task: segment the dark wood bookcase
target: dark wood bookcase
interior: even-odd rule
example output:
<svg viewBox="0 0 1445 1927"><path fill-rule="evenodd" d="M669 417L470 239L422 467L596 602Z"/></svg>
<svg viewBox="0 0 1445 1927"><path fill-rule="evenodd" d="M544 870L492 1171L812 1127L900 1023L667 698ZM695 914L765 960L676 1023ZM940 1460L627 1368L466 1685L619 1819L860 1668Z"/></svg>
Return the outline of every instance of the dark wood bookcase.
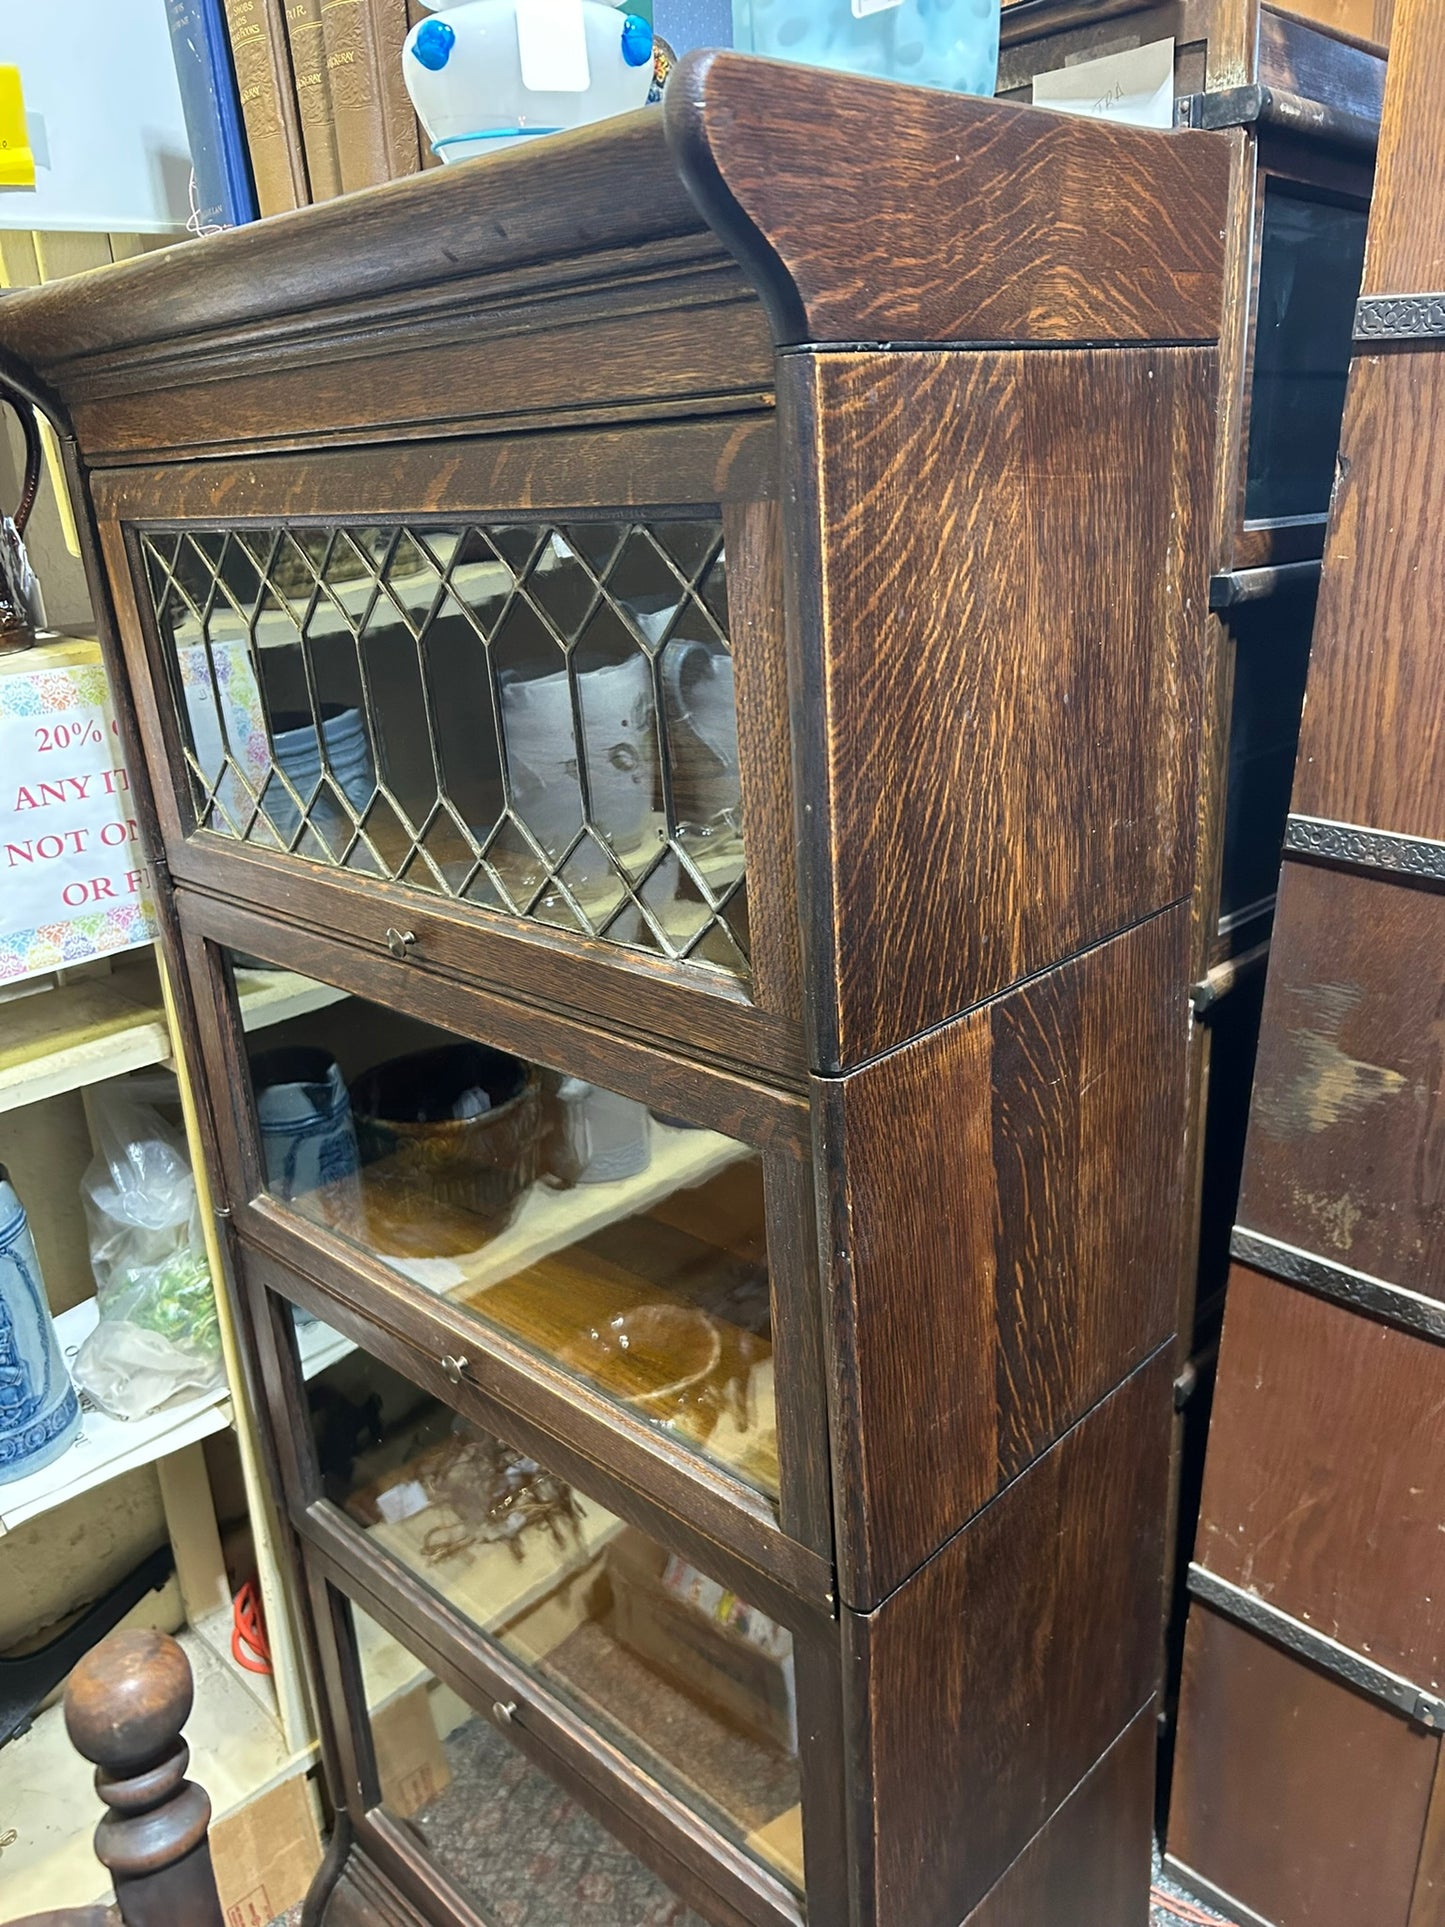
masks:
<svg viewBox="0 0 1445 1927"><path fill-rule="evenodd" d="M291 1527L339 1827L324 1878L326 1920L495 1920L503 1868L450 1863L427 1787L390 1769L399 1709L430 1708L434 1736L515 1786L542 1780L710 1921L765 1927L1074 1927L1145 1919L1176 1314L1186 1225L1191 933L1206 718L1224 293L1240 134L1154 133L716 54L683 63L663 109L290 216L0 303L5 358L66 436L203 1103L250 1359ZM516 1076L460 1155L362 1097L376 1064L425 1045ZM300 971L318 986L286 1067L250 1060L234 997L237 960ZM347 1079L360 1163L315 1163L285 1091L323 1089L318 1051Z"/></svg>

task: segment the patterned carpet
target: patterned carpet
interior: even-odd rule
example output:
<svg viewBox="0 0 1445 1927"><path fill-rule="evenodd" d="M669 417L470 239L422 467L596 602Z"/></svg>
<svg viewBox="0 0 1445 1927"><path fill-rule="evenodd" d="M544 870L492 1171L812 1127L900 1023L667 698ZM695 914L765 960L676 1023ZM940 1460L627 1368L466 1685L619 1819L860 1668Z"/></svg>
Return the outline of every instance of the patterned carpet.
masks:
<svg viewBox="0 0 1445 1927"><path fill-rule="evenodd" d="M443 1871L499 1927L706 1927L704 1923L579 1806L554 1786L490 1724L473 1718L444 1743L451 1782L410 1820ZM1232 1927L1232 1923L1192 1901L1161 1875L1156 1857L1151 1927ZM270 1927L299 1927L299 1908L273 1922Z"/></svg>
<svg viewBox="0 0 1445 1927"><path fill-rule="evenodd" d="M1151 1927L1235 1927L1227 1918L1205 1907L1162 1874L1156 1848L1153 1892L1154 1904L1151 1911Z"/></svg>

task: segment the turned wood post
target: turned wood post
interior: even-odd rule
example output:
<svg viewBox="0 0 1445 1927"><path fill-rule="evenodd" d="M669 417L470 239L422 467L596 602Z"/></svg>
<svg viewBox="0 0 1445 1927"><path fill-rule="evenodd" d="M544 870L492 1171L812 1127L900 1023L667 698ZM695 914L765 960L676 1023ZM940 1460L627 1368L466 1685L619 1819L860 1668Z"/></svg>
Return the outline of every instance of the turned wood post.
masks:
<svg viewBox="0 0 1445 1927"><path fill-rule="evenodd" d="M211 1802L202 1788L185 1778L190 1752L180 1732L193 1704L193 1679L187 1657L174 1639L154 1630L120 1630L99 1643L74 1669L65 1696L66 1727L77 1750L96 1765L95 1787L108 1809L94 1835L96 1855L111 1874L124 1927L223 1927L207 1836Z"/></svg>

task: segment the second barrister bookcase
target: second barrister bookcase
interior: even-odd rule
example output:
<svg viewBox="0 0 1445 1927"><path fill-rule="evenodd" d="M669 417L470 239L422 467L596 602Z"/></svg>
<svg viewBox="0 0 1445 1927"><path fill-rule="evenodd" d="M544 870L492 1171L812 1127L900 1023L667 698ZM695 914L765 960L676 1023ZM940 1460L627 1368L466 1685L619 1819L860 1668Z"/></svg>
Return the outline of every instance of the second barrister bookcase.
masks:
<svg viewBox="0 0 1445 1927"><path fill-rule="evenodd" d="M559 1920L697 1917L758 1927L1066 1927L1145 1920L1187 1047L1188 931L1203 694L1227 141L1209 133L1155 134L723 55L683 63L664 108L0 304L6 352L68 434L145 776L169 944L182 969L252 1361L294 1530L339 1823L326 1920L506 1921L522 1885ZM232 985L239 961L293 969L348 994L250 1058Z"/></svg>

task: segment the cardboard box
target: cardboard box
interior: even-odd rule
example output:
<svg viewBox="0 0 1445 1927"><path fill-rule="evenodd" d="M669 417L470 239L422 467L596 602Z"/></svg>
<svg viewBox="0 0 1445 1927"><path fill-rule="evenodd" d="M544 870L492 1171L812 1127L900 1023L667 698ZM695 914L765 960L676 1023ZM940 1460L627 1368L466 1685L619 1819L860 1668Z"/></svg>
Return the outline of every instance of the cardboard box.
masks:
<svg viewBox="0 0 1445 1927"><path fill-rule="evenodd" d="M210 1835L212 1857L225 1927L263 1927L303 1899L320 1862L322 1847L313 1792L307 1775L299 1773L212 1825Z"/></svg>
<svg viewBox="0 0 1445 1927"><path fill-rule="evenodd" d="M385 1807L397 1818L408 1819L433 1800L448 1784L451 1776L433 1712L429 1688L423 1683L407 1690L371 1717L376 1762Z"/></svg>
<svg viewBox="0 0 1445 1927"><path fill-rule="evenodd" d="M667 1583L668 1557L662 1549L640 1534L628 1529L609 1546L607 1564L614 1604L613 1623L618 1640L693 1699L704 1702L744 1733L785 1752L797 1751L796 1700L792 1663L760 1649L715 1616L671 1592ZM723 1594L720 1603L726 1607L733 1595Z"/></svg>

